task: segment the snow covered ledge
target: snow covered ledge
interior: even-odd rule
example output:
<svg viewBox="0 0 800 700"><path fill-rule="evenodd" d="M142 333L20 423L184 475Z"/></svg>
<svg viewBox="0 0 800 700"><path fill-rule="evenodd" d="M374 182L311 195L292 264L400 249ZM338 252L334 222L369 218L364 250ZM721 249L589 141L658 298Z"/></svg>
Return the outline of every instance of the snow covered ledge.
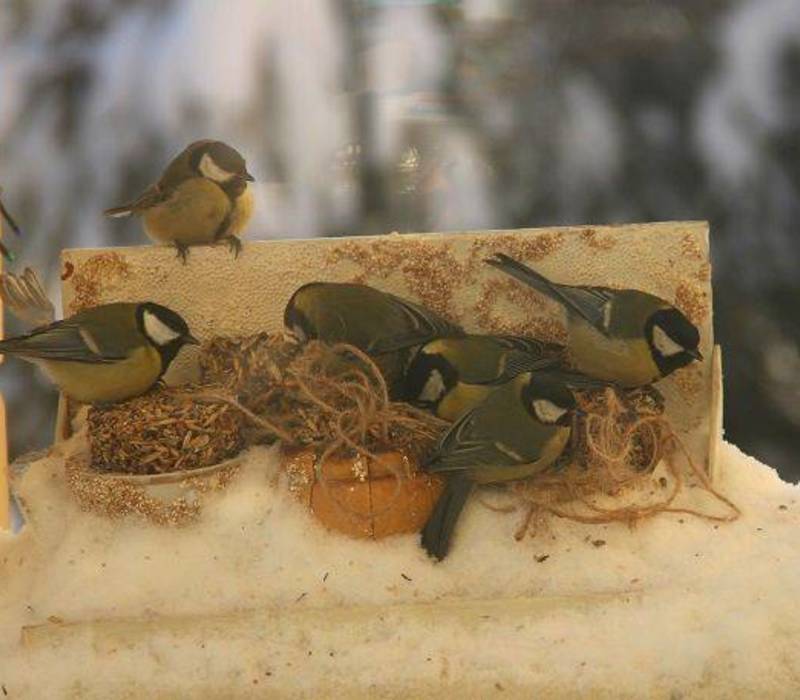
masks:
<svg viewBox="0 0 800 700"><path fill-rule="evenodd" d="M579 694L596 697L795 697L800 686L797 531L800 524L800 489L782 482L773 470L721 443L718 487L740 506L744 515L735 523L717 526L681 515L662 515L633 529L617 524L597 527L557 520L548 536L514 542L515 521L471 502L459 531L459 544L444 563L433 565L419 549L415 535L400 536L380 542L356 541L324 531L303 507L270 483L278 464L273 450L251 449L240 477L193 528L170 530L128 521L113 522L80 512L65 489L59 453L32 464L14 483L23 502L46 504L30 513L29 525L19 536L0 538L0 680L11 697L158 697L191 696L424 697L446 693L466 697L561 697Z"/></svg>

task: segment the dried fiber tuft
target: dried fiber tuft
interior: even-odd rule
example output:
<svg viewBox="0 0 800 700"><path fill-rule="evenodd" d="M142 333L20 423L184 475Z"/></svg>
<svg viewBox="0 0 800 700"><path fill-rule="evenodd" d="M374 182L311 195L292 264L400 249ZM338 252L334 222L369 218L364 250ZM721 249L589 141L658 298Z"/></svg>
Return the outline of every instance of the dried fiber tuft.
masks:
<svg viewBox="0 0 800 700"><path fill-rule="evenodd" d="M433 416L403 403L390 401L385 378L373 360L355 347L342 344L330 346L314 341L301 346L286 336L262 334L247 338L213 340L204 346L201 361L205 381L223 384L226 394L209 392L198 398L213 402L217 401L239 406L270 439L281 439L286 447L314 447L326 454L374 456L375 452L388 449L419 453L430 449L447 424Z"/></svg>

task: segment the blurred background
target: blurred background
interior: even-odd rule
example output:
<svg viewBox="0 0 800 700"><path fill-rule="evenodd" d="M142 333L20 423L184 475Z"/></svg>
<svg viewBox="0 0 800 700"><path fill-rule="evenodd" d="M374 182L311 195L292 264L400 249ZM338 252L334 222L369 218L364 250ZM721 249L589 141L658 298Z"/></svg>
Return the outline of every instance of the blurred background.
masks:
<svg viewBox="0 0 800 700"><path fill-rule="evenodd" d="M796 0L602 0L4 0L0 5L0 184L6 205L25 230L25 240L6 239L19 255L16 270L32 264L44 273L53 298L58 298L58 254L63 247L142 244L140 223L103 220L102 209L129 199L157 178L166 162L192 140L208 137L226 140L244 153L257 180L257 214L249 229L250 239L688 219L710 219L713 249L716 333L725 350L726 437L794 481L800 479L800 231L800 10ZM11 361L0 371L0 386L8 399L12 455L50 443L56 403L55 391L26 364Z"/></svg>

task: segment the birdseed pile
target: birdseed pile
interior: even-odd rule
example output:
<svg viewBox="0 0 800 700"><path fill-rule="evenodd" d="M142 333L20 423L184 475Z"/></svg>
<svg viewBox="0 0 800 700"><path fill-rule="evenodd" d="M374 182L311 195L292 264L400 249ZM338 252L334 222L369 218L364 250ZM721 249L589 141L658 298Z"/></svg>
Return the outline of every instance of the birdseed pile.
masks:
<svg viewBox="0 0 800 700"><path fill-rule="evenodd" d="M166 388L162 387L130 400L107 406L93 406L88 411L90 465L99 472L122 472L132 474L154 474L194 469L210 466L231 458L240 452L244 445L243 429L245 420L240 412L228 405L214 405L193 401L189 397L195 391L201 391L202 387Z"/></svg>

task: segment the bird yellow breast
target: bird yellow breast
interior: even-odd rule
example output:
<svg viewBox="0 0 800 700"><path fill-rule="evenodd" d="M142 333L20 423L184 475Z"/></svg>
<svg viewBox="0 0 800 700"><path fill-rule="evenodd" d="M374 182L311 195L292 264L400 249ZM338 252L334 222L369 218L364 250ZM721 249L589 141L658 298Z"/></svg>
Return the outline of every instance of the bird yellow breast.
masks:
<svg viewBox="0 0 800 700"><path fill-rule="evenodd" d="M644 337L615 339L608 338L582 319L571 319L569 325L569 351L577 370L591 377L618 382L622 386L633 387L651 383L660 378L660 373Z"/></svg>
<svg viewBox="0 0 800 700"><path fill-rule="evenodd" d="M570 427L562 427L556 429L551 437L543 447L538 460L531 462L511 467L506 466L490 467L483 467L478 469L470 470L470 478L478 484L490 484L527 478L543 471L557 460L562 453L569 439L571 432Z"/></svg>
<svg viewBox="0 0 800 700"><path fill-rule="evenodd" d="M245 190L236 200L227 233L229 235L240 236L252 216L254 207L254 196L252 186L248 184Z"/></svg>
<svg viewBox="0 0 800 700"><path fill-rule="evenodd" d="M82 403L95 403L121 401L145 393L158 379L161 372L161 359L157 351L151 346L136 348L125 360L104 364L50 361L36 361L67 396Z"/></svg>
<svg viewBox="0 0 800 700"><path fill-rule="evenodd" d="M460 417L463 413L475 407L487 397L494 387L479 385L473 385L458 383L441 400L436 409L437 416L445 420L454 421Z"/></svg>
<svg viewBox="0 0 800 700"><path fill-rule="evenodd" d="M143 216L144 227L147 234L152 240L162 243L177 242L186 245L210 244L230 209L230 200L220 187L205 178L193 178L182 183L165 202L146 211Z"/></svg>

